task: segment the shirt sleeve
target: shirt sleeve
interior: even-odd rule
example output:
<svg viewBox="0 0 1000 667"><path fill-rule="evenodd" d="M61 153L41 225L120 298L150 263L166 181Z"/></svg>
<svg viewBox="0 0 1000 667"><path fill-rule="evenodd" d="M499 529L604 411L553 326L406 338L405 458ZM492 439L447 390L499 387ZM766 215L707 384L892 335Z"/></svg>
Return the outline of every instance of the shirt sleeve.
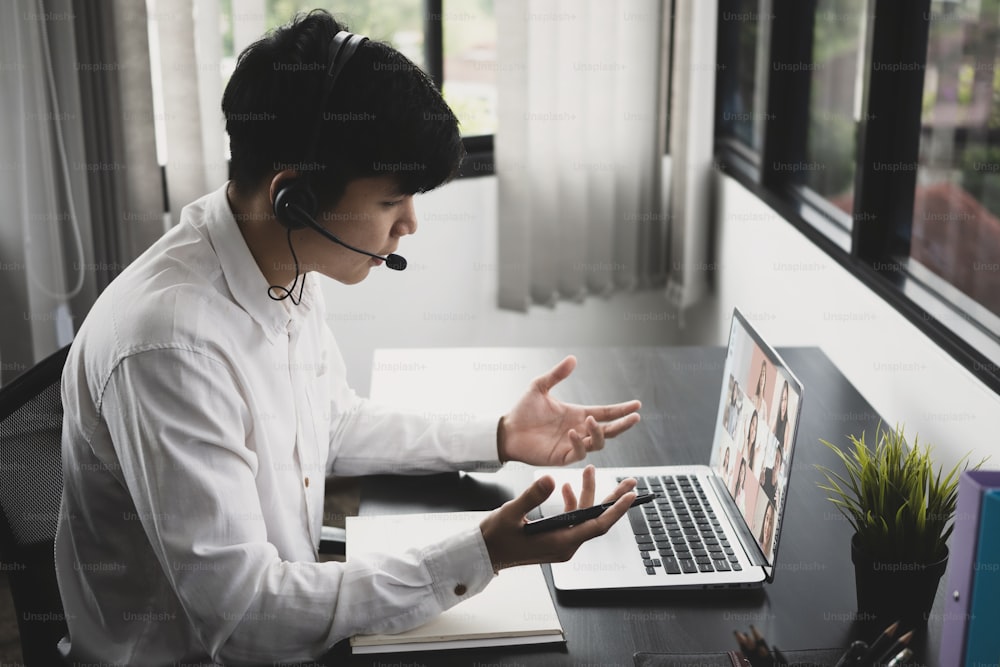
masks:
<svg viewBox="0 0 1000 667"><path fill-rule="evenodd" d="M350 476L382 473L412 475L454 470L477 471L494 471L500 467L496 441L498 419L484 418L461 413L422 414L401 412L356 396L350 390L350 399L339 404L347 410L335 414L331 428L330 473Z"/></svg>
<svg viewBox="0 0 1000 667"><path fill-rule="evenodd" d="M269 543L256 484L257 455L245 444L253 422L238 382L226 364L199 351L170 349L144 352L121 361L109 380L103 398L103 410L127 488L157 560L207 653L216 660L236 664L309 659L325 653L335 642L358 633L396 632L418 626L467 597L480 592L494 576L481 531L475 527L431 546L402 553L356 558L347 563L290 562L280 559L276 547Z"/></svg>
<svg viewBox="0 0 1000 667"><path fill-rule="evenodd" d="M439 411L419 413L402 411L359 397L348 384L342 356L332 333L326 328L324 332L331 368L330 448L327 472L340 475L391 474L411 475L456 470L488 472L497 470L501 465L497 448L497 432L499 416L486 417L444 407Z"/></svg>

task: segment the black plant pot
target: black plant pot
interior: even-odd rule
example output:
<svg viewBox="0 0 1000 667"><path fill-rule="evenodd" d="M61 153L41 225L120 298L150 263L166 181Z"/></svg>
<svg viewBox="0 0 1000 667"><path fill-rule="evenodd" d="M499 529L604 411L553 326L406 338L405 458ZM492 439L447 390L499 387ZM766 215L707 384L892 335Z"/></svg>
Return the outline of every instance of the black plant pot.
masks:
<svg viewBox="0 0 1000 667"><path fill-rule="evenodd" d="M938 562L928 564L883 562L875 560L858 548L857 534L851 540L852 561L855 567L858 619L879 631L898 619L908 628L921 628L925 626L934 601L939 582L947 567L948 553Z"/></svg>

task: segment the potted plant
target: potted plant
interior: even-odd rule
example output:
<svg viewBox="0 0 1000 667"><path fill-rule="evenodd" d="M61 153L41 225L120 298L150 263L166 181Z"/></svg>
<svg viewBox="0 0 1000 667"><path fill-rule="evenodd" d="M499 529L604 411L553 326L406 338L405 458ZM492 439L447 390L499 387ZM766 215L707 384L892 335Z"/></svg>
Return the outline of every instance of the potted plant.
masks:
<svg viewBox="0 0 1000 667"><path fill-rule="evenodd" d="M957 499L958 481L965 456L944 478L940 467L935 471L928 447L921 449L915 436L912 448L907 445L902 427L884 428L878 423L874 447L866 443L864 431L859 438L849 435L851 447L844 451L827 441L820 441L835 453L845 467L843 475L823 466L817 466L827 481L818 486L830 494L828 498L847 519L855 531L851 541L852 560L855 566L858 618L878 628L899 619L911 627L926 623L940 579L946 569L948 556L947 540L952 531Z"/></svg>

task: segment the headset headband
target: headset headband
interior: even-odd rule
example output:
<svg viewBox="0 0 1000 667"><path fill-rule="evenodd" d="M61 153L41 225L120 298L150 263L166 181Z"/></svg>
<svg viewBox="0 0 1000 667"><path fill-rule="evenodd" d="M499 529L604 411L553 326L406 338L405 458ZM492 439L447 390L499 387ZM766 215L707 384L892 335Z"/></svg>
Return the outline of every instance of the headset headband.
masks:
<svg viewBox="0 0 1000 667"><path fill-rule="evenodd" d="M329 60L319 105L317 111L317 118L310 144L306 147L311 155L310 163L315 161L315 154L319 149L319 141L322 131L325 109L337 79L347 63L356 51L369 38L346 31L339 31L332 39L328 48Z"/></svg>
<svg viewBox="0 0 1000 667"><path fill-rule="evenodd" d="M368 41L367 37L351 33L347 31L339 31L331 41L329 48L329 61L320 108L321 112L325 109L326 103L336 81L346 64L363 42Z"/></svg>

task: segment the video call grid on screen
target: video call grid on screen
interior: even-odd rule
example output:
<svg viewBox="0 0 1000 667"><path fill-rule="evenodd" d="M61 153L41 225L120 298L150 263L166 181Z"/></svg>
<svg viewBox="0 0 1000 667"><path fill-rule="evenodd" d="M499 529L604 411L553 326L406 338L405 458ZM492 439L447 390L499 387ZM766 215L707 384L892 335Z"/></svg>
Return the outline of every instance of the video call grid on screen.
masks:
<svg viewBox="0 0 1000 667"><path fill-rule="evenodd" d="M728 347L723 388L710 465L724 481L737 507L743 515L769 564L774 562L777 530L781 522L795 432L797 409L801 394L801 385L787 369L776 354L752 333L742 316L737 311L733 318Z"/></svg>

